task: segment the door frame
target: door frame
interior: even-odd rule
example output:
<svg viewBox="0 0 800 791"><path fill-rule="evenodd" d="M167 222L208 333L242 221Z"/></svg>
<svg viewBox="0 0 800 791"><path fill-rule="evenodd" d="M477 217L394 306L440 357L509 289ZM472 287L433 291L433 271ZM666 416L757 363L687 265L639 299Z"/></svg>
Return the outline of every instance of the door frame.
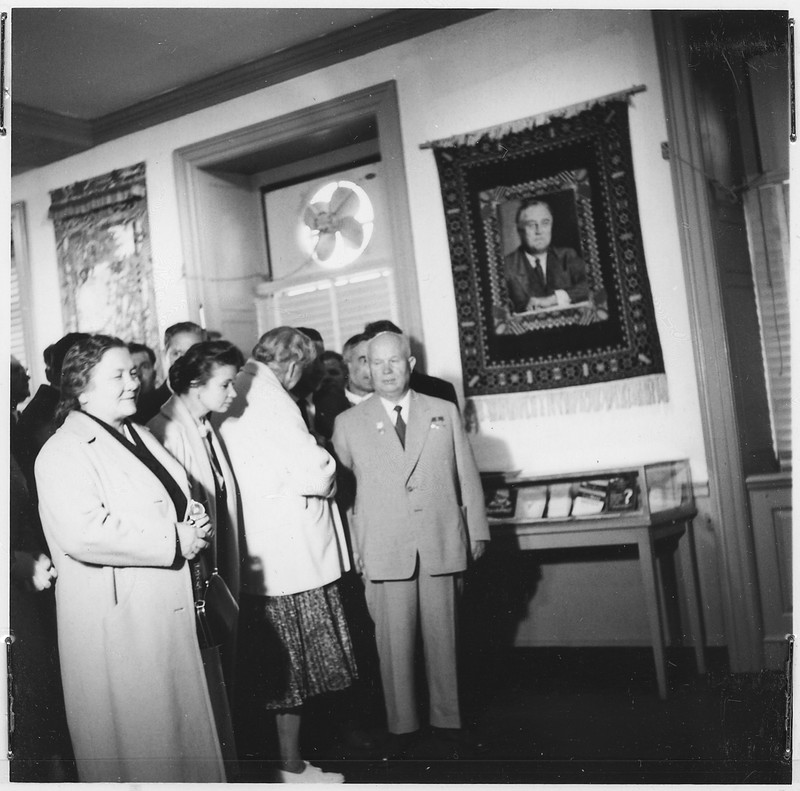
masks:
<svg viewBox="0 0 800 791"><path fill-rule="evenodd" d="M198 170L235 157L267 149L306 136L317 135L360 119L375 118L378 130L378 139L382 164L386 176L387 198L392 209L390 213L390 230L395 259L395 279L401 324L407 334L422 339L422 325L414 250L413 246L396 83L392 80L323 102L176 150L174 157L182 241L187 280L187 297L190 314L196 315L204 299L205 266L196 196L197 192L196 175Z"/></svg>
<svg viewBox="0 0 800 791"><path fill-rule="evenodd" d="M754 672L762 667L762 634L760 601L754 544L741 456L728 342L725 330L723 306L715 254L706 179L699 164L703 162L698 120L688 63L688 47L682 24L688 12L653 11L653 19L668 129L669 152L688 301L709 478L709 489L724 573L720 582L730 667L732 672Z"/></svg>

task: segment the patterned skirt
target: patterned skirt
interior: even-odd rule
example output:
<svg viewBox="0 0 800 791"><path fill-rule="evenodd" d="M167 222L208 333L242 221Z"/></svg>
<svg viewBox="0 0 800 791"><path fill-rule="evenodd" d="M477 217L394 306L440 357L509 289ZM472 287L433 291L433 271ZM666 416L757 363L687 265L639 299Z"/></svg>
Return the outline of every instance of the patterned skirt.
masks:
<svg viewBox="0 0 800 791"><path fill-rule="evenodd" d="M307 699L321 693L346 689L357 677L357 668L337 584L335 582L323 587L290 595L273 597L242 594L240 603L239 654L242 663L238 684L248 698L254 698L268 709L288 709L298 707Z"/></svg>

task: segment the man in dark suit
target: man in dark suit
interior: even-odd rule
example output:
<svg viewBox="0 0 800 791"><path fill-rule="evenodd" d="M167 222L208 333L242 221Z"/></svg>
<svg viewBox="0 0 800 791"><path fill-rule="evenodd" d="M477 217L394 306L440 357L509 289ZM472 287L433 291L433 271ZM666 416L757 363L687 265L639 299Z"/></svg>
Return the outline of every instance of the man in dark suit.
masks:
<svg viewBox="0 0 800 791"><path fill-rule="evenodd" d="M458 407L458 399L454 386L449 382L440 378L428 375L416 370L412 370L411 375L410 386L415 392L449 401ZM363 336L364 340L369 341L379 333L384 332L391 332L403 335L402 330L388 320L380 320L366 324Z"/></svg>
<svg viewBox="0 0 800 791"><path fill-rule="evenodd" d="M517 212L516 223L521 245L504 259L506 282L513 311L518 313L554 307L563 307L588 300L589 292L585 263L572 248L552 247L553 214L549 204L539 199L529 199L522 202Z"/></svg>
<svg viewBox="0 0 800 791"><path fill-rule="evenodd" d="M340 414L335 423L333 442L339 462L355 476L355 502L349 515L354 562L364 578L367 603L374 622L389 732L395 737L393 752L407 748L419 729L414 679L414 658L418 624L422 635L430 704L430 724L437 734L460 733L461 725L456 666L456 597L459 578L471 557L474 561L483 554L489 534L479 473L457 409L447 401L417 393L408 387L414 362L406 336L386 331L371 339L368 350L374 395Z"/></svg>
<svg viewBox="0 0 800 791"><path fill-rule="evenodd" d="M60 388L61 372L64 359L71 346L80 339L87 337L85 333L72 332L67 334L46 349L44 354L47 378L49 383L40 385L33 397L21 414L12 438L13 448L26 479L28 488L35 500L36 489L33 471L35 460L44 444L56 431L55 415L60 396Z"/></svg>

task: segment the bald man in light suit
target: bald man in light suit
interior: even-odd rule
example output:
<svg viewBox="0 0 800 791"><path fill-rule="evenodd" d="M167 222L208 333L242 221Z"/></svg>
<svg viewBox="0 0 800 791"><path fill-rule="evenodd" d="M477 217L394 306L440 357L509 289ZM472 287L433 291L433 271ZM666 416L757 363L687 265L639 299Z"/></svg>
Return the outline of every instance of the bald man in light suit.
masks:
<svg viewBox="0 0 800 791"><path fill-rule="evenodd" d="M337 416L332 440L339 461L355 475L356 491L350 519L355 564L364 577L368 607L374 622L389 729L399 747L409 746L419 728L414 681L414 653L418 623L421 628L430 701L430 726L448 733L461 728L456 669L456 591L458 576L466 570L470 557L476 561L484 552L489 533L480 478L457 408L449 402L409 390L409 381L414 362L406 336L384 331L369 342L368 354L375 395Z"/></svg>

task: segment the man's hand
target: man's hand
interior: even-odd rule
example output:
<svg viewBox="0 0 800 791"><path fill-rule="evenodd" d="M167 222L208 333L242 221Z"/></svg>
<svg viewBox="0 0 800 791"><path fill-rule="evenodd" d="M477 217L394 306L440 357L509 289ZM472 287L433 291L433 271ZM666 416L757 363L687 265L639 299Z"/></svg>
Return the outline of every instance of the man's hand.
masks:
<svg viewBox="0 0 800 791"><path fill-rule="evenodd" d="M471 542L471 554L473 562L477 561L485 552L487 548L488 542L487 540L477 540Z"/></svg>
<svg viewBox="0 0 800 791"><path fill-rule="evenodd" d="M356 572L362 577L365 583L368 579L365 570L365 568L363 560L359 553L354 549L352 554L353 558L353 567Z"/></svg>
<svg viewBox="0 0 800 791"><path fill-rule="evenodd" d="M542 297L530 297L528 304L528 310L534 310L556 306L558 302L557 298L554 293L553 295Z"/></svg>

